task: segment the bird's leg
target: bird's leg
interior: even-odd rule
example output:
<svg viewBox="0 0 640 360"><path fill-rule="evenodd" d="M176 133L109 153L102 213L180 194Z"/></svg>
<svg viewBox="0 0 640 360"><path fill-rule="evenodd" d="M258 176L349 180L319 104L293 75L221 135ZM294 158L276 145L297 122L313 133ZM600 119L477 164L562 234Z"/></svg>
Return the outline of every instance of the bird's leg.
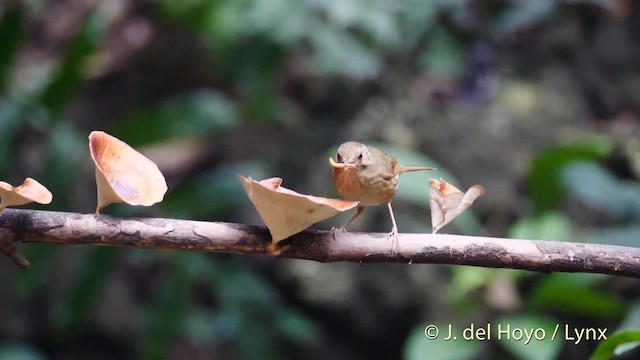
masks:
<svg viewBox="0 0 640 360"><path fill-rule="evenodd" d="M331 229L332 235L334 240L336 240L336 232L338 231L342 232L346 232L346 228L359 216L363 213L364 209L364 206L357 206L357 211L354 215L354 216L349 219L342 227L338 228L333 228Z"/></svg>
<svg viewBox="0 0 640 360"><path fill-rule="evenodd" d="M389 237L391 237L392 242L391 249L391 256L395 256L396 255L396 251L399 244L398 232L398 228L395 219L391 204L391 202L387 203L392 223L392 228Z"/></svg>
<svg viewBox="0 0 640 360"><path fill-rule="evenodd" d="M351 219L347 221L347 223L340 228L339 229L343 231L346 231L346 228L358 217L364 212L364 206L357 206L357 211Z"/></svg>

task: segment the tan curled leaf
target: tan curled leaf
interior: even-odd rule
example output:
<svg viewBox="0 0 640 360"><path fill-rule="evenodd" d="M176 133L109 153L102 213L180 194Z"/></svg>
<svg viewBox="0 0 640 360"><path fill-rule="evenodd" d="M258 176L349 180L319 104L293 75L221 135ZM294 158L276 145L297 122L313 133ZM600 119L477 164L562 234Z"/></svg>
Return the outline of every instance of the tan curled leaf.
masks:
<svg viewBox="0 0 640 360"><path fill-rule="evenodd" d="M123 202L132 205L150 206L162 200L167 190L167 185L164 177L155 163L147 158L124 142L102 131L93 131L89 137L90 152L96 168L96 177L98 196L97 212L112 203Z"/></svg>
<svg viewBox="0 0 640 360"><path fill-rule="evenodd" d="M280 241L307 228L313 224L336 215L341 212L349 210L357 206L359 202L304 195L280 186L282 182L282 178L274 178L258 181L238 175L247 194L257 210L260 216L267 226L272 236L273 243Z"/></svg>
<svg viewBox="0 0 640 360"><path fill-rule="evenodd" d="M52 200L53 197L50 191L44 186L32 178L26 178L22 185L14 187L7 183L0 181L0 211L6 207L23 205L32 202L36 202L42 204L49 204Z"/></svg>
<svg viewBox="0 0 640 360"><path fill-rule="evenodd" d="M480 185L475 185L470 188L464 193L441 178L440 181L430 178L430 201L432 228L434 234L457 217L469 207L477 198L485 193L485 188Z"/></svg>

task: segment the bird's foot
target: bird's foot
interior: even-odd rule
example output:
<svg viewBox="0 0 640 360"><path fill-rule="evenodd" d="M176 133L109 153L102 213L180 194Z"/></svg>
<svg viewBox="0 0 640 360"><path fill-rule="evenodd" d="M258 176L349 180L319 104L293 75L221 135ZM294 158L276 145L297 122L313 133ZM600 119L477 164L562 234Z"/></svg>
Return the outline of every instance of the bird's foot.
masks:
<svg viewBox="0 0 640 360"><path fill-rule="evenodd" d="M391 231L388 236L391 240L391 251L390 253L391 257L396 257L399 244L398 230L397 227L393 227Z"/></svg>
<svg viewBox="0 0 640 360"><path fill-rule="evenodd" d="M332 235L334 241L338 240L337 239L337 235L335 234L341 233L343 234L347 232L346 228L344 226L340 227L341 228L332 227L330 231Z"/></svg>

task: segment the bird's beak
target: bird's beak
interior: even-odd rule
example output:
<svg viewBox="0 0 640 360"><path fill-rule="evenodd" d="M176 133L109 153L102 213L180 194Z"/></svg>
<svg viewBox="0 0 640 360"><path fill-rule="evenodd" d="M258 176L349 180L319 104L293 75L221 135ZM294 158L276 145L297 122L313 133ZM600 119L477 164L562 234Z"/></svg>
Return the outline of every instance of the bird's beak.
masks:
<svg viewBox="0 0 640 360"><path fill-rule="evenodd" d="M349 164L335 162L333 158L330 157L329 160L330 165L335 169L353 168L353 165Z"/></svg>

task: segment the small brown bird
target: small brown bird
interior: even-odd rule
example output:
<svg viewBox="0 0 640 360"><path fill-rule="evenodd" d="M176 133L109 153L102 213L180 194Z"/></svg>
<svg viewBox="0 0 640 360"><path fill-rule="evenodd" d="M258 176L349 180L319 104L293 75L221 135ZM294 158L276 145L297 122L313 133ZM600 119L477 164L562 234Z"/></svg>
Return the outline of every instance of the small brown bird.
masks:
<svg viewBox="0 0 640 360"><path fill-rule="evenodd" d="M344 230L359 216L363 213L365 206L374 206L386 203L388 207L392 222L392 229L389 235L392 239L391 254L395 254L398 241L398 230L391 205L391 201L398 188L398 179L400 174L410 171L436 170L432 167L410 166L399 165L395 158L380 150L354 141L349 141L340 145L335 162L332 157L328 160L333 168L333 178L336 189L342 198L348 200L359 201L356 214L340 229Z"/></svg>

